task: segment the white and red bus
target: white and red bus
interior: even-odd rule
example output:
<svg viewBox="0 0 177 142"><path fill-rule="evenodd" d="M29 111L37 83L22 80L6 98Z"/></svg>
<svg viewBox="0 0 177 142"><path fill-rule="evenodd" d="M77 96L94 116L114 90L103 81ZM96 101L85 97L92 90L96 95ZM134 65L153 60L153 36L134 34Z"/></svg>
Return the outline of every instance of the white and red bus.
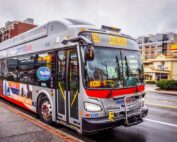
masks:
<svg viewBox="0 0 177 142"><path fill-rule="evenodd" d="M48 124L53 122L60 123L78 131L80 133L90 133L117 127L122 125L127 126L135 125L141 123L148 112L147 108L144 104L144 97L145 95L143 77L143 65L141 61L139 48L135 40L128 36L120 33L119 29L103 26L99 28L91 24L86 22L68 19L57 21L53 21L24 33L6 41L0 43L0 97L12 102L24 108L34 112L39 116L41 120Z"/></svg>

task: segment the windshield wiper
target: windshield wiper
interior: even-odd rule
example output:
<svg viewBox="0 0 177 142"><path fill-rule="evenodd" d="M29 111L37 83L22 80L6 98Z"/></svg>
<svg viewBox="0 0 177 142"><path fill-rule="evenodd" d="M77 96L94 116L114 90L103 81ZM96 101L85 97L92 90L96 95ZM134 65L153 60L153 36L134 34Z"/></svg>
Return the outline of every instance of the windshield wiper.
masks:
<svg viewBox="0 0 177 142"><path fill-rule="evenodd" d="M120 80L120 76L121 76L120 72L120 68L119 59L117 55L116 58L117 70L118 79Z"/></svg>
<svg viewBox="0 0 177 142"><path fill-rule="evenodd" d="M120 66L118 56L116 54L116 59L117 71L118 79L120 82L120 77L121 75L120 70ZM115 84L115 86L110 88L110 93L109 91L108 97L112 97L113 99L112 93L114 88L115 90L116 86Z"/></svg>
<svg viewBox="0 0 177 142"><path fill-rule="evenodd" d="M129 76L129 67L126 55L125 58L126 64L125 62L126 66L126 72L128 78Z"/></svg>

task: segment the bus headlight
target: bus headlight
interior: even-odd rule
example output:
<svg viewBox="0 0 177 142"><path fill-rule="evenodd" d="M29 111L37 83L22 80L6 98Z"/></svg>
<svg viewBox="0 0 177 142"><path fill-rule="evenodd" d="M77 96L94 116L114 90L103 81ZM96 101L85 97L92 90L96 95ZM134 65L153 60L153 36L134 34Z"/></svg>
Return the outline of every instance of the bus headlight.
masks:
<svg viewBox="0 0 177 142"><path fill-rule="evenodd" d="M95 104L87 102L85 102L84 105L86 111L94 112L98 112L103 110L102 109L100 105Z"/></svg>

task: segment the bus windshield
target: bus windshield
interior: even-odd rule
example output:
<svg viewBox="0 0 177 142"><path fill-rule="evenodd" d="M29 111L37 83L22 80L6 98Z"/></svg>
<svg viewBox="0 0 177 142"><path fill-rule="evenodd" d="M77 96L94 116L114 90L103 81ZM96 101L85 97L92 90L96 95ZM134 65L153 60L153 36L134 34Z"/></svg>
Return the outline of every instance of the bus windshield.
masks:
<svg viewBox="0 0 177 142"><path fill-rule="evenodd" d="M125 88L135 86L139 84L143 83L143 67L140 56L140 52L138 51L120 49L120 48L100 47L94 47L95 57L94 55L94 60L90 61L85 61L85 69L84 73L85 81L85 86L89 88Z"/></svg>

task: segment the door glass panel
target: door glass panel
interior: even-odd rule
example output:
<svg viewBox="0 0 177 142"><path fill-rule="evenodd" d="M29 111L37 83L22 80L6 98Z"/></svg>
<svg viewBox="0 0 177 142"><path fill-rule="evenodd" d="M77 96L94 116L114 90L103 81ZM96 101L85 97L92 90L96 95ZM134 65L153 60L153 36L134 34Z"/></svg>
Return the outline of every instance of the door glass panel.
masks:
<svg viewBox="0 0 177 142"><path fill-rule="evenodd" d="M62 114L65 114L65 102L66 98L65 94L66 88L66 61L67 51L59 51L58 54L58 83L57 81L58 89L58 112Z"/></svg>
<svg viewBox="0 0 177 142"><path fill-rule="evenodd" d="M69 56L70 54L69 61L70 61L69 64L69 80L70 96L70 117L73 118L78 119L78 97L79 81L79 76L78 59L77 50L75 49L73 49L68 52L70 52Z"/></svg>

